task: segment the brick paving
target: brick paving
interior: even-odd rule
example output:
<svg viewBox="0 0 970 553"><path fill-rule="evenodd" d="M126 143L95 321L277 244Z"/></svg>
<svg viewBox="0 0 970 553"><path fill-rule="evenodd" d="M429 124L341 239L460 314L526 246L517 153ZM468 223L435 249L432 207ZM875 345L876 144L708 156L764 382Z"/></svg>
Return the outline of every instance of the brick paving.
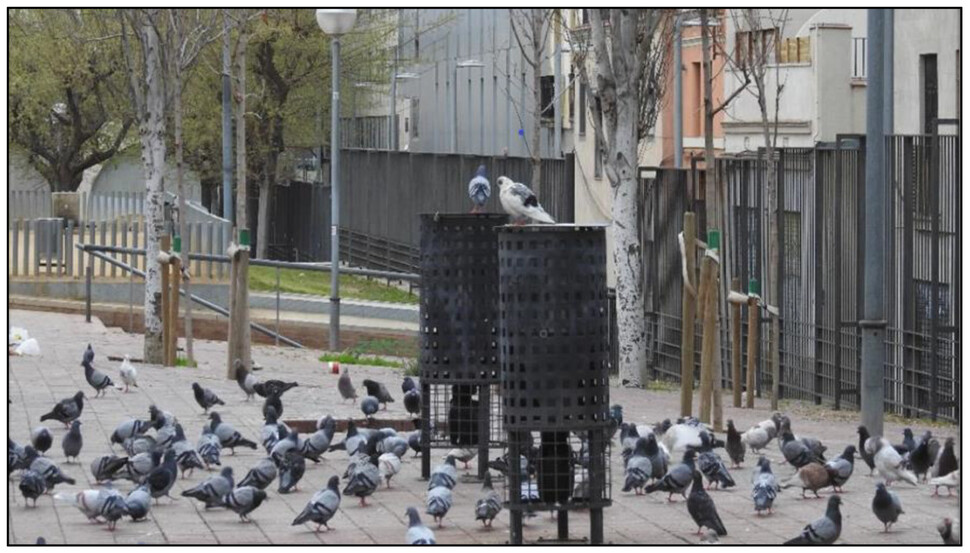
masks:
<svg viewBox="0 0 970 553"><path fill-rule="evenodd" d="M95 544L171 543L176 544L270 544L403 543L406 526L405 508L414 504L423 513L426 484L420 480L420 462L407 456L401 474L369 499L370 507L360 508L354 498L344 498L340 511L331 522L332 532L313 533L310 525L290 526L294 517L333 474L342 474L346 466L346 452L329 452L318 466L310 463L296 493L278 495L275 481L268 489L270 499L251 515L252 524L241 523L237 515L224 509L203 510L198 501L162 499L145 522L121 521L113 533L103 524L90 523L75 507L42 496L36 509L26 508L14 474L8 481L8 544L33 543L41 534L50 543ZM111 452L108 437L116 425L127 416L145 418L151 402L176 415L194 444L206 419L192 397L191 381L213 389L228 404L217 410L248 438L257 439L262 422L259 401L246 402L236 383L224 378L225 343L196 340L197 368L165 368L138 364L139 387L128 394L109 389L107 397L87 400L82 416L84 441L80 465L64 465L60 442L65 430L57 421L46 421L55 438L49 455L79 482L75 486L59 485L56 491L76 491L94 487L89 467L92 458ZM26 327L41 345L42 357L8 358L8 435L20 444L29 443L29 431L55 402L80 390L93 397L79 364L84 345L92 342L98 355L95 366L116 377L118 363L107 361L107 355L141 355L142 339L94 322L85 325L83 316L13 310L8 312L10 324ZM888 535L869 509L876 479L867 477L868 468L859 461L843 495L843 529L840 544L940 544L935 526L944 516L959 519L959 498L932 498L932 487L896 484L905 512ZM783 491L776 501L773 516L756 517L749 493L753 458L750 451L743 468L731 471L739 485L727 491L711 491L729 535L720 540L725 544L770 544L788 539L824 511L825 499L801 499L795 488ZM612 463L614 505L605 510L605 539L611 543L691 544L699 541L683 500L669 505L662 493L639 497L621 492L622 462L615 448ZM349 404L340 404L335 377L324 371L317 351L255 346L253 355L265 368L257 376L300 381L300 386L286 393L284 419L315 419L328 412L340 419L361 414ZM443 529L434 529L439 543L505 543L508 538L508 510L503 510L490 531L474 521L473 506L479 492L478 484L459 482ZM796 433L823 438L834 455L855 440L856 413L828 411L788 401L782 406L792 417ZM677 414L678 396L676 392L635 390L613 387L611 400L624 405L626 420L647 424ZM368 377L383 380L399 401L391 405L387 416L404 418L396 371L372 367L351 367L355 384ZM556 538L556 521L543 514L526 522L524 533L527 542ZM725 407L725 420L732 417L741 430L771 415L766 402L758 401L754 411ZM222 466L233 466L238 481L265 452L240 449L234 457L224 450ZM925 421L893 422L885 430L895 443L901 441L901 428L911 426L918 437L926 427ZM570 515L571 538L588 537L588 514L574 511ZM787 479L793 469L782 465L779 449L773 443L766 451L780 480ZM197 471L189 479L179 479L171 494L175 496L206 478L206 471ZM933 433L942 441L946 436L960 437L956 426L933 426ZM125 494L133 487L127 480L115 484Z"/></svg>

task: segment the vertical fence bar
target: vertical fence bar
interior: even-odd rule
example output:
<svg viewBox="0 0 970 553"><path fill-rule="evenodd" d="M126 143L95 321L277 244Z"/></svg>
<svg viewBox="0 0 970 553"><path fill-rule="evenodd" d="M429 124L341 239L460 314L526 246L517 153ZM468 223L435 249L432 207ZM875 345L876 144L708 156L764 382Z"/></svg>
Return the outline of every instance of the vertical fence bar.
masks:
<svg viewBox="0 0 970 553"><path fill-rule="evenodd" d="M197 222L192 225L193 229L194 238L192 241L193 248L195 252L201 253L203 244L202 237L202 222ZM193 266L196 278L201 277L202 269L202 262L198 261L191 264Z"/></svg>
<svg viewBox="0 0 970 553"><path fill-rule="evenodd" d="M278 346L279 344L280 320L280 269L277 265L276 270L276 328L275 345Z"/></svg>
<svg viewBox="0 0 970 553"><path fill-rule="evenodd" d="M96 244L96 222L93 221L89 223L88 230L88 239L87 244L92 245ZM94 261L94 254L88 253L86 264L92 267L92 271L93 273ZM82 259L82 264L86 263Z"/></svg>
<svg viewBox="0 0 970 553"><path fill-rule="evenodd" d="M140 225L137 220L134 220L131 225L132 233L132 247L137 249L140 248L139 239L139 235ZM131 260L131 266L137 268L139 264L139 257L137 254L133 254Z"/></svg>
<svg viewBox="0 0 970 553"><path fill-rule="evenodd" d="M118 245L117 226L117 218L113 218L111 222L111 246L115 247ZM111 263L111 267L110 274L113 279L117 276L117 269L115 265Z"/></svg>
<svg viewBox="0 0 970 553"><path fill-rule="evenodd" d="M32 252L33 258L32 264L33 268L33 276L41 276L40 265L40 255L41 247L39 239L40 235L41 223L39 219L32 220L33 250Z"/></svg>
<svg viewBox="0 0 970 553"><path fill-rule="evenodd" d="M214 224L211 220L206 223L206 240L209 254L215 254ZM207 273L208 279L213 280L213 261L207 261Z"/></svg>
<svg viewBox="0 0 970 553"><path fill-rule="evenodd" d="M20 242L20 228L23 220L19 219L13 221L12 231L11 266L13 276L19 276L19 264L18 260L20 249L19 240Z"/></svg>
<svg viewBox="0 0 970 553"><path fill-rule="evenodd" d="M68 220L67 229L65 237L64 257L65 265L64 274L69 277L74 278L74 220Z"/></svg>
<svg viewBox="0 0 970 553"><path fill-rule="evenodd" d="M824 314L823 279L823 249L824 199L823 194L824 178L821 160L821 151L816 148L813 153L814 167L814 241L815 249L814 272L814 331L815 335L814 346L814 400L816 405L821 404L821 389L823 385L823 321ZM841 388L841 379L838 373L841 369L837 367L834 382L834 394L839 396Z"/></svg>
<svg viewBox="0 0 970 553"><path fill-rule="evenodd" d="M89 255L89 264L85 269L85 319L87 323L91 323L91 306L92 284L93 262L93 255Z"/></svg>
<svg viewBox="0 0 970 553"><path fill-rule="evenodd" d="M52 244L54 226L52 220L46 219L42 221L38 220L38 223L40 227L38 230L43 230L39 234L43 235L42 246L45 257L45 270L46 276L50 277L52 274L52 263L53 259Z"/></svg>
<svg viewBox="0 0 970 553"><path fill-rule="evenodd" d="M124 249L128 247L129 219L126 215L121 221L121 231L120 235L121 245ZM128 256L126 253L122 253L121 256L122 263L128 264Z"/></svg>
<svg viewBox="0 0 970 553"><path fill-rule="evenodd" d="M940 246L939 173L939 146L938 125L933 125L933 132L928 141L930 155L928 156L930 177L928 182L930 198L931 222L931 287L930 310L930 388L929 398L931 420L936 421L938 416L939 368L938 358L939 352L939 320L940 310L939 301L940 281Z"/></svg>

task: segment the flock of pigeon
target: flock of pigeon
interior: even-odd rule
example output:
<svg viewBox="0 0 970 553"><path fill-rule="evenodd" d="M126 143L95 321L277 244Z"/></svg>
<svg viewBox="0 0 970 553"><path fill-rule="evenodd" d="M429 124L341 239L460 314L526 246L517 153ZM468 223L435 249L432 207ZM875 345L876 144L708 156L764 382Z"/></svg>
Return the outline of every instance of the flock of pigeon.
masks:
<svg viewBox="0 0 970 553"><path fill-rule="evenodd" d="M389 488L409 448L419 455L422 448L419 430L405 437L391 428L359 428L349 419L343 441L335 441L336 422L330 414L320 418L313 433L304 437L280 421L283 394L299 383L259 379L236 361L237 383L248 401L257 395L264 398L262 412L265 420L258 442L244 436L212 408L226 404L214 391L192 382L193 397L208 418L196 443L190 442L176 416L150 404L147 419L131 418L121 421L110 435L110 443L123 449L124 455L103 455L91 460L90 471L100 488L53 495L54 499L74 505L91 521L105 521L112 531L125 516L133 521L144 520L161 497L168 497L177 479L190 477L195 469L217 471L180 495L202 502L205 509L223 507L234 511L244 521L267 500L266 488L276 479L279 493L299 491L298 485L307 468L306 460L318 463L327 452L345 450L349 460L341 490L340 477L332 475L325 488L314 493L292 525L316 523L316 532L327 525L340 507L342 495L356 497L365 508L366 498L376 493L382 484ZM44 425L32 429L29 445L20 445L8 436L8 475L20 470L19 489L29 506L37 507L37 499L62 484L76 485L76 479L46 455L53 445L52 431ZM468 463L477 453L467 448L454 448L430 476L426 511L440 526L453 504L451 492L457 482L456 459ZM61 401L39 420L60 422L68 428L61 441L66 464L78 463L83 446L81 415L85 405L86 394L82 391ZM112 388L126 391L137 387L137 371L126 355L119 372L124 388L94 366L94 351L89 344L82 359L86 380L98 398ZM267 453L239 481L231 466L223 466L222 450L241 448L257 450L261 444ZM358 402L362 412L368 418L394 400L384 384L369 379L362 382L368 394ZM502 502L488 477L475 507L475 517L488 527L502 509ZM411 507L406 512L410 522L405 539L411 544L435 544L433 531L422 524L417 509ZM411 377L405 377L402 389L409 414L420 412L420 392ZM343 399L357 401L357 392L345 367L336 385ZM125 496L112 482L129 479L136 486Z"/></svg>
<svg viewBox="0 0 970 553"><path fill-rule="evenodd" d="M935 487L934 497L943 486L949 494L961 481L952 437L941 446L928 430L917 442L911 430L905 428L903 444L893 445L885 437L871 436L863 425L858 428L859 446L850 445L838 456L826 460L826 446L817 438L793 435L790 418L775 412L770 418L741 433L728 421L726 440L720 440L695 418L681 418L673 425L668 419L652 427L623 423L618 425L625 469L623 491L637 493L667 492L669 502L676 493L686 497L688 511L706 541L713 542L727 533L711 495L706 492L702 479L707 479L708 487L727 488L737 485L724 461L714 450L723 447L734 467L740 467L747 449L757 454L776 441L785 462L796 470L784 483L777 479L766 456L760 455L751 477L751 496L757 515L771 514L774 502L783 488L802 488L802 499L809 490L817 499L819 490L830 487L833 491L824 514L804 527L801 533L785 544L832 544L840 537L842 526L840 494L852 475L857 455L881 479L876 484L871 506L874 515L888 531L904 512L898 495L888 488L895 482L902 481L917 487L920 478ZM946 518L937 527L945 544L959 543L958 533L954 533L952 520ZM673 454L682 455L682 462L672 465L670 460ZM622 421L622 409L612 415Z"/></svg>

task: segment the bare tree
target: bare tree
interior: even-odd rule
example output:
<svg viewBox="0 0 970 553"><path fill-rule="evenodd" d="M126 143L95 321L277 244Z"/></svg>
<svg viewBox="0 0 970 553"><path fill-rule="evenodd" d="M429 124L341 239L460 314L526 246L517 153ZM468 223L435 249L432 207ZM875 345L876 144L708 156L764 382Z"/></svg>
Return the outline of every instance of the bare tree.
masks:
<svg viewBox="0 0 970 553"><path fill-rule="evenodd" d="M528 148L532 164L531 186L537 191L541 181L541 152L540 147L542 114L546 106L542 106L541 81L543 63L548 57L549 34L556 10L535 8L529 9L509 9L511 30L525 63L532 68L532 88L535 110Z"/></svg>
<svg viewBox="0 0 970 553"><path fill-rule="evenodd" d="M606 172L612 191L613 255L616 272L617 321L619 330L619 374L624 385L639 387L646 360L642 260L638 213L638 148L640 141L649 135L656 122L669 58L670 20L673 14L665 9L590 9L591 20L588 33L579 33L569 37L583 82L590 83L586 67L587 46L592 46L595 79L593 128L603 150L596 155L604 155Z"/></svg>

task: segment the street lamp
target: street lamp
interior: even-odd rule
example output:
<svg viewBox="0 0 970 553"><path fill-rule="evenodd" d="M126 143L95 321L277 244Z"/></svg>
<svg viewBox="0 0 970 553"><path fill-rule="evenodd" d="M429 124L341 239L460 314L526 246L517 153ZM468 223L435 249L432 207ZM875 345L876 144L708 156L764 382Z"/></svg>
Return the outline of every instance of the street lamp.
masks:
<svg viewBox="0 0 970 553"><path fill-rule="evenodd" d="M397 130L396 119L397 112L396 95L397 86L396 84L398 80L411 80L419 78L418 74L409 72L397 73L396 66L391 79L390 95L389 130L389 141L388 145L390 150L395 151L399 150L399 138Z"/></svg>
<svg viewBox="0 0 970 553"><path fill-rule="evenodd" d="M340 170L339 159L339 114L340 98L339 94L340 56L340 37L352 29L357 19L356 9L316 9L316 18L321 30L332 37L332 95L331 118L331 278L330 317L330 350L339 352L339 323L340 309L339 286L339 174Z"/></svg>
<svg viewBox="0 0 970 553"><path fill-rule="evenodd" d="M453 73L453 99L452 122L452 152L458 154L458 122L457 107L458 97L457 74L459 68L483 68L484 64L480 61L471 59L456 62Z"/></svg>

